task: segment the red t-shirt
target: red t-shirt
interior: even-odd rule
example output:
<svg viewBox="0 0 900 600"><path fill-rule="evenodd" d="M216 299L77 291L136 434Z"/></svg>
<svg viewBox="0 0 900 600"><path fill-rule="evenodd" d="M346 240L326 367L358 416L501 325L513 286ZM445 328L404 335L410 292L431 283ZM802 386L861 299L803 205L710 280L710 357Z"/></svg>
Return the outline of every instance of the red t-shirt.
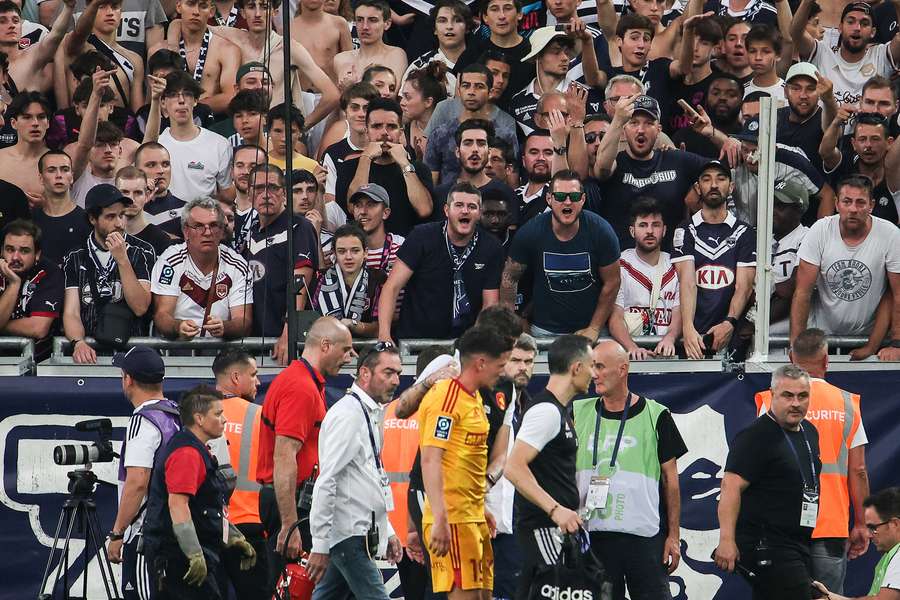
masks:
<svg viewBox="0 0 900 600"><path fill-rule="evenodd" d="M165 465L165 475L166 485L169 493L177 493L195 496L206 477L206 468L199 450L191 446L185 446L175 450L167 459Z"/></svg>
<svg viewBox="0 0 900 600"><path fill-rule="evenodd" d="M268 389L262 408L257 469L257 481L266 484L273 484L273 459L276 434L299 440L303 444L297 455L297 484L309 478L318 460L317 444L321 424L326 412L324 393L324 377L314 368L309 368L300 360L296 360L277 376Z"/></svg>

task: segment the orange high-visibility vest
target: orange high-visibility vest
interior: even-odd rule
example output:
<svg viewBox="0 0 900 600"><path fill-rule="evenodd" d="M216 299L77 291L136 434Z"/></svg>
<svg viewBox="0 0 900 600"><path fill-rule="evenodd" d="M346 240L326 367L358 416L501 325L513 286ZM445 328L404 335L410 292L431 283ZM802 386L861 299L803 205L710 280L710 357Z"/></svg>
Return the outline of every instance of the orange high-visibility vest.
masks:
<svg viewBox="0 0 900 600"><path fill-rule="evenodd" d="M816 525L812 538L848 538L849 508L850 503L848 487L848 456L852 441L861 425L860 396L850 393L817 378L811 378L810 402L806 417L818 430L822 470L820 478L820 506ZM771 405L771 390L757 393L755 398L757 409L760 414L769 410Z"/></svg>
<svg viewBox="0 0 900 600"><path fill-rule="evenodd" d="M228 510L229 519L233 524L250 523L260 523L259 508L259 494L260 486L256 481L256 473L261 411L261 406L237 396L232 396L223 399L224 415L227 421L224 436L228 443L228 449L232 467L237 475L236 487L230 499Z"/></svg>
<svg viewBox="0 0 900 600"><path fill-rule="evenodd" d="M405 548L408 528L407 521L408 517L407 494L409 486L409 474L414 462L419 446L418 423L414 415L407 419L400 419L396 417L397 400L393 400L386 409L383 425L382 463L390 482L394 503L394 510L388 514L392 527Z"/></svg>

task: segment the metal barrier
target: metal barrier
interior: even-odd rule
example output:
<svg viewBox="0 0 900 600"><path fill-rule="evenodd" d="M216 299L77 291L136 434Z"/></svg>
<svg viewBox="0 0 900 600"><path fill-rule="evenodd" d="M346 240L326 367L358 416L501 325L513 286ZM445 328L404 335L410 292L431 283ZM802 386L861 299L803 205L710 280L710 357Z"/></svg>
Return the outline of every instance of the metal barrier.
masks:
<svg viewBox="0 0 900 600"><path fill-rule="evenodd" d="M137 337L130 340L130 345L145 345L158 349L165 358L168 377L210 378L213 356L224 348L241 348L256 356L261 375L275 375L283 369L271 359L271 351L277 340L273 338L249 338L228 341L208 339L174 340L146 337ZM761 362L733 363L721 354L711 359L689 361L677 358L655 358L631 363L631 373L722 372L768 372L787 361L788 335L770 336L770 350L766 360ZM76 364L71 357L71 344L66 338L58 337L53 340L53 356L37 365L36 372L40 376L119 377L120 371L111 364L111 356L99 356L97 365ZM897 363L884 363L872 358L868 361L850 363L844 351L862 346L867 339L854 336L837 336L828 338L832 357L832 370L880 370L897 368ZM453 343L449 340L437 339L412 339L403 341L399 345L404 375L414 375L416 360L421 352L433 345L448 347ZM545 337L536 339L539 352L535 359L535 374L547 374L546 353L554 338ZM653 348L660 340L660 336L641 336L634 339L640 347ZM354 348L360 354L376 345L376 340L354 341ZM0 345L15 346L32 341L22 338L0 338ZM23 375L28 369L4 372L0 363L0 374ZM355 372L355 361L341 371L348 374ZM27 357L33 370L33 343ZM88 343L94 343L93 339L87 338Z"/></svg>
<svg viewBox="0 0 900 600"><path fill-rule="evenodd" d="M35 343L33 339L24 337L0 337L0 372L0 376L19 376L34 373L35 365L34 355L35 351ZM11 354L13 352L17 353L15 355Z"/></svg>

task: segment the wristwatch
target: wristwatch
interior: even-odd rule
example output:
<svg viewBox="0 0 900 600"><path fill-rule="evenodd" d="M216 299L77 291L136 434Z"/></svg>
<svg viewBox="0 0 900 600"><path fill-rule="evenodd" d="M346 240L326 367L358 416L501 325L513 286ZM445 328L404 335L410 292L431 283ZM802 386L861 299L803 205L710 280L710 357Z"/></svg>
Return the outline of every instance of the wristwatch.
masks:
<svg viewBox="0 0 900 600"><path fill-rule="evenodd" d="M725 318L723 322L727 322L731 324L734 330L735 329L736 330L738 322L739 322L737 318L732 316L729 316Z"/></svg>
<svg viewBox="0 0 900 600"><path fill-rule="evenodd" d="M118 541L124 539L124 531L122 532L117 532L115 530L108 532L107 538L111 541Z"/></svg>
<svg viewBox="0 0 900 600"><path fill-rule="evenodd" d="M402 170L404 174L409 173L415 173L415 168L412 163L408 163L407 165L402 168Z"/></svg>
<svg viewBox="0 0 900 600"><path fill-rule="evenodd" d="M890 341L887 345L887 347L896 348L900 348L900 339L895 339Z"/></svg>
<svg viewBox="0 0 900 600"><path fill-rule="evenodd" d="M565 147L554 147L553 150L556 155L561 156L567 153L565 152L567 151Z"/></svg>

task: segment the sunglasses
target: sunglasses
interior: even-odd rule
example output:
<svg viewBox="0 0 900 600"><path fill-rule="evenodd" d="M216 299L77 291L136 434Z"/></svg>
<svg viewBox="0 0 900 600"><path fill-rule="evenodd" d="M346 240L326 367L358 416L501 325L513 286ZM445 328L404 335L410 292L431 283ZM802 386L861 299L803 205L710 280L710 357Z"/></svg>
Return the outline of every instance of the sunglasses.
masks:
<svg viewBox="0 0 900 600"><path fill-rule="evenodd" d="M567 199L574 203L580 202L583 198L584 192L550 192L553 199L560 203L564 203Z"/></svg>
<svg viewBox="0 0 900 600"><path fill-rule="evenodd" d="M591 144L596 142L602 140L604 136L604 132L589 132L591 133L586 133L584 137L587 144Z"/></svg>

